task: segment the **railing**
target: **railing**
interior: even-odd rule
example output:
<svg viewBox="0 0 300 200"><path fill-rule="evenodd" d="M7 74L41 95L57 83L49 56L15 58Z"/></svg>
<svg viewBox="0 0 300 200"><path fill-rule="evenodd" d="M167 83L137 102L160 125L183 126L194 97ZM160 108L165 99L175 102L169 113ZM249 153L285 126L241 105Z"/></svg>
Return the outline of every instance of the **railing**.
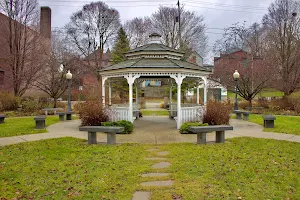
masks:
<svg viewBox="0 0 300 200"><path fill-rule="evenodd" d="M181 123L190 122L194 122L198 121L198 122L202 119L205 107L203 106L195 106L193 107L182 107L181 110Z"/></svg>
<svg viewBox="0 0 300 200"><path fill-rule="evenodd" d="M123 120L132 121L130 120L129 119L129 108L127 107L113 107L111 108L112 112L110 121L111 120L112 121L116 121Z"/></svg>

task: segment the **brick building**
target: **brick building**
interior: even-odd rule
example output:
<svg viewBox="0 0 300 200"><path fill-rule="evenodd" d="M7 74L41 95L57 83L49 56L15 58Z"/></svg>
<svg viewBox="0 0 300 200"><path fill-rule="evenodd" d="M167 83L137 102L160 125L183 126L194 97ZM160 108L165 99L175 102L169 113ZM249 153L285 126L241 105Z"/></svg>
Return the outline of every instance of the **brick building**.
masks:
<svg viewBox="0 0 300 200"><path fill-rule="evenodd" d="M11 19L7 16L0 12L0 79L0 90L14 92L14 88L13 79L21 81L17 82L27 82L21 77L13 77L13 71L11 66L15 66L17 69L17 66L27 67L30 66L27 71L34 70L34 66L36 68L40 67L38 62L45 56L49 55L50 51L51 39L51 9L48 7L41 7L40 22L40 28L39 32L33 27L25 26L17 21ZM14 37L16 33L20 34L19 37L22 38L18 40L23 44L15 48L23 48L22 51L26 53L25 60L18 58L17 51L13 52L10 47L10 36ZM24 62L24 65L20 65L14 64L18 62ZM13 28L8 28L11 23Z"/></svg>

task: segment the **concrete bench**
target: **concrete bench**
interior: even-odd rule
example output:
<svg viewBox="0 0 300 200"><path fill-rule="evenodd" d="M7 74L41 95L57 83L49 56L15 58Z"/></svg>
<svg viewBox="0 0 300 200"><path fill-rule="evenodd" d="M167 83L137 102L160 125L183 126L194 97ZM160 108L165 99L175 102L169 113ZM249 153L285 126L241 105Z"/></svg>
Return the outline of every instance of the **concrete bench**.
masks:
<svg viewBox="0 0 300 200"><path fill-rule="evenodd" d="M65 119L65 117L66 113L64 112L57 112L58 117L59 115L59 120L62 121L66 120Z"/></svg>
<svg viewBox="0 0 300 200"><path fill-rule="evenodd" d="M225 141L225 131L228 130L233 130L233 127L228 125L215 125L211 126L191 126L189 129L189 131L193 133L197 133L197 144L206 144L206 134L209 132L215 131L216 133L216 143L224 143Z"/></svg>
<svg viewBox="0 0 300 200"><path fill-rule="evenodd" d="M48 115L48 111L53 111L54 115L56 114L56 111L63 110L63 108L44 108L41 110L45 112L45 115Z"/></svg>
<svg viewBox="0 0 300 200"><path fill-rule="evenodd" d="M87 131L88 133L88 144L97 144L97 140L96 135L97 132L103 132L107 134L107 144L115 144L116 142L116 133L120 133L124 131L124 127L105 126L83 126L78 128L80 129L78 130L83 131Z"/></svg>
<svg viewBox="0 0 300 200"><path fill-rule="evenodd" d="M249 115L252 113L248 111L237 110L235 110L232 112L236 114L236 119L242 119L248 121L249 119Z"/></svg>
<svg viewBox="0 0 300 200"><path fill-rule="evenodd" d="M74 112L70 111L65 112L66 114L66 120L72 120L72 114L74 114Z"/></svg>
<svg viewBox="0 0 300 200"><path fill-rule="evenodd" d="M34 119L36 123L36 129L44 129L45 127L45 122L46 116L37 116L35 117L34 118Z"/></svg>
<svg viewBox="0 0 300 200"><path fill-rule="evenodd" d="M1 114L0 115L0 124L3 124L5 119L5 115Z"/></svg>
<svg viewBox="0 0 300 200"><path fill-rule="evenodd" d="M277 118L273 115L265 115L263 116L264 122L264 127L267 128L274 128L274 122L276 119Z"/></svg>

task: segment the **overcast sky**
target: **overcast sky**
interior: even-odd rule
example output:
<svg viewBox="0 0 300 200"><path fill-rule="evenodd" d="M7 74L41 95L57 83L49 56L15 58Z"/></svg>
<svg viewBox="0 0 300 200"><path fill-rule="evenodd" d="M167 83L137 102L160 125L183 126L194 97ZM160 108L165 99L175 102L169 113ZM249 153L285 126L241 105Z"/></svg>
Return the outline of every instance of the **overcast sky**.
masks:
<svg viewBox="0 0 300 200"><path fill-rule="evenodd" d="M246 21L247 24L251 24L255 22L260 22L264 14L266 14L268 7L274 0L200 0L180 0L180 4L184 6L188 10L193 10L198 14L204 16L206 27L207 25L207 33L209 40L210 49L217 39L221 38L223 33L222 28L230 26L235 23ZM103 2L119 11L122 22L138 17L149 16L158 9L159 5L176 6L177 0L154 0L150 1L144 0L104 0ZM40 6L49 6L52 10L52 27L62 27L69 22L70 16L75 12L80 10L82 6L91 2L93 2L88 0L39 0ZM211 63L214 55L211 52L207 57L206 62Z"/></svg>

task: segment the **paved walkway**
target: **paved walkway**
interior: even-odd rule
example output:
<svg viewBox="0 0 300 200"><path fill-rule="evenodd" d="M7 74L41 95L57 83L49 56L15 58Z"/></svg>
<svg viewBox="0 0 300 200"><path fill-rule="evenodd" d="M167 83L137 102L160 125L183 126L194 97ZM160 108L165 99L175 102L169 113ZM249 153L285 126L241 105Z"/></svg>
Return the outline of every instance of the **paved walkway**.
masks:
<svg viewBox="0 0 300 200"><path fill-rule="evenodd" d="M172 120L165 116L147 116L135 121L134 124L135 128L133 133L128 135L117 135L117 143L146 143L159 144L172 143L185 142L196 143L196 134L180 134L178 130L176 130L176 124L174 120ZM65 137L72 137L84 139L87 139L87 133L78 131L78 127L80 124L80 120L73 120L71 121L66 121L52 125L47 128L48 133L35 134L19 136L0 138L0 146L2 146L24 142L29 141L35 141L45 139ZM296 142L300 142L300 136L288 134L284 134L268 132L263 132L263 127L253 123L241 120L232 119L230 123L235 129L232 131L226 131L226 138L241 137L271 138L271 139L291 141ZM97 133L97 142L106 142L106 134L102 133ZM207 141L211 142L215 141L215 134L210 132L207 136Z"/></svg>

